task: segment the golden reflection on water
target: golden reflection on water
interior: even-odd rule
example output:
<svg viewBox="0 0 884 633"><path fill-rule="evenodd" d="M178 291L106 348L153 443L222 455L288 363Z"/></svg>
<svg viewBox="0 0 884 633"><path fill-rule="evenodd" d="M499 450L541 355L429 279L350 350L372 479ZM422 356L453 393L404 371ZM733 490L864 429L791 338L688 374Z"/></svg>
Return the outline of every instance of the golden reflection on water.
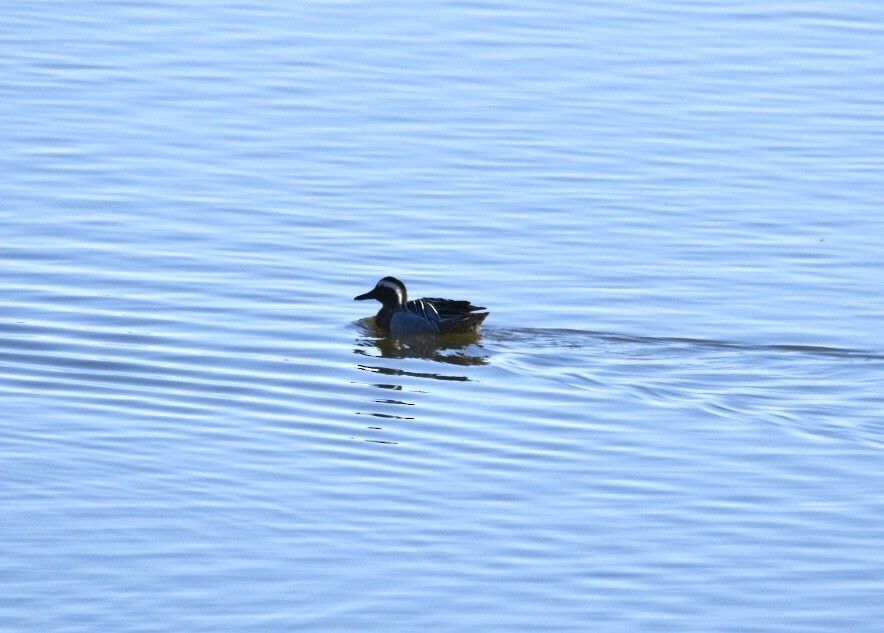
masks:
<svg viewBox="0 0 884 633"><path fill-rule="evenodd" d="M357 340L354 353L369 357L379 357L393 359L423 359L445 364L464 366L486 365L488 356L484 351L481 342L481 334L475 333L440 335L417 335L405 337L397 337L389 335L374 327L372 317L357 322L364 335ZM360 368L390 375L409 375L447 380L469 380L464 376L453 377L435 372L406 372L402 370L385 367L360 366Z"/></svg>

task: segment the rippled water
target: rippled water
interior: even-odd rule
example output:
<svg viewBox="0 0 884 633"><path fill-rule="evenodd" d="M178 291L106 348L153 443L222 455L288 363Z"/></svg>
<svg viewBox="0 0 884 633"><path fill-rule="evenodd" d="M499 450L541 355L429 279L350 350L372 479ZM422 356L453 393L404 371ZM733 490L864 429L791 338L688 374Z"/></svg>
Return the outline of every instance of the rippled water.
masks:
<svg viewBox="0 0 884 633"><path fill-rule="evenodd" d="M79 3L10 6L0 22L0 165L0 290L0 501L0 624L4 630L476 630L871 631L884 621L884 466L884 339L881 271L884 11L875 3L770 3L733 9L713 3L588 5L549 3L191 5ZM470 299L492 311L479 337L448 340L386 338L370 327L374 306L351 301L388 273L404 279L413 295Z"/></svg>

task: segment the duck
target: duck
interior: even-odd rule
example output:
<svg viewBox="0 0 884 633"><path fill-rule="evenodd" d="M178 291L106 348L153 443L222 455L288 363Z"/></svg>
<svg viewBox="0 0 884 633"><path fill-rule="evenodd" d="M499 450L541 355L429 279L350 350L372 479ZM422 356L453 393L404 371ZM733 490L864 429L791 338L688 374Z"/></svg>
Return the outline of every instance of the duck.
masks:
<svg viewBox="0 0 884 633"><path fill-rule="evenodd" d="M435 298L425 298L408 301L405 284L393 276L387 276L378 281L374 288L368 292L355 297L357 301L375 299L383 304L375 319L376 325L381 329L395 335L424 334L454 334L475 333L489 314L484 307L472 305L470 301Z"/></svg>

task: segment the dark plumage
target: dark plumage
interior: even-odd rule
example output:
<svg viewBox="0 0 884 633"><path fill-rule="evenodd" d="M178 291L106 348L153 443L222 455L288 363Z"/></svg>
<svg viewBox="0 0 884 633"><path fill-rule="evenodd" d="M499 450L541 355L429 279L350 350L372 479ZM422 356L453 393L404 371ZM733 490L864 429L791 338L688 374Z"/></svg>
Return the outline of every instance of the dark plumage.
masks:
<svg viewBox="0 0 884 633"><path fill-rule="evenodd" d="M377 326L394 334L416 334L420 333L449 334L475 332L489 313L480 311L486 308L472 305L469 301L459 301L437 298L426 298L408 301L405 285L396 278L388 276L380 280L372 290L355 298L355 300L375 299L383 305L376 317Z"/></svg>

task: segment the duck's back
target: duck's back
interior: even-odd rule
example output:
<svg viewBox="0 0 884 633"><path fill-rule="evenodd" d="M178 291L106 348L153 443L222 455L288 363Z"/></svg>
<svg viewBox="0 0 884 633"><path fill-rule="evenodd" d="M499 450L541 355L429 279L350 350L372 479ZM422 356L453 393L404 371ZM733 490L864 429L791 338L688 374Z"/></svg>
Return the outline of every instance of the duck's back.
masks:
<svg viewBox="0 0 884 633"><path fill-rule="evenodd" d="M419 301L432 305L438 313L441 320L455 319L482 310L487 308L472 305L470 301L464 300L455 300L436 298L424 298Z"/></svg>
<svg viewBox="0 0 884 633"><path fill-rule="evenodd" d="M478 312L487 309L481 306L472 305L470 301L435 298L426 298L419 301L432 305L439 316L439 332L445 334L451 334L475 332L487 316L489 312Z"/></svg>

